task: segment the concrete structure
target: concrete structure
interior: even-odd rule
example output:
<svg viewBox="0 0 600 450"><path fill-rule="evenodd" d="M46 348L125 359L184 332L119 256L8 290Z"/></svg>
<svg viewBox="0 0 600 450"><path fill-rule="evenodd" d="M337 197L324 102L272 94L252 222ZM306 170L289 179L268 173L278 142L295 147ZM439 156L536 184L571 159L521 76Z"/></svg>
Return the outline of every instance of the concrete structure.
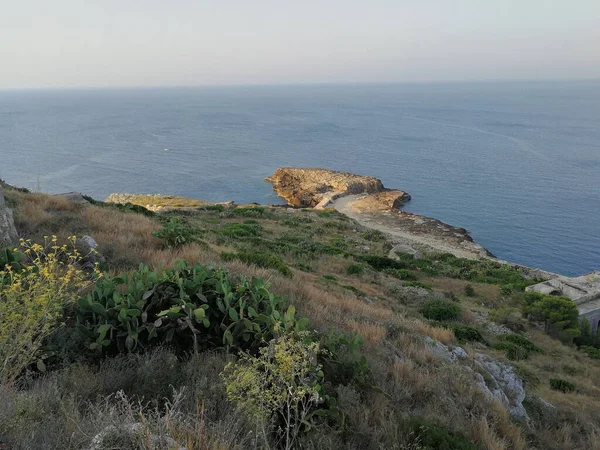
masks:
<svg viewBox="0 0 600 450"><path fill-rule="evenodd" d="M572 278L561 276L556 277L535 285L526 288L527 291L532 291L550 295L555 295L567 297L573 300L578 307L580 320L585 318L589 321L594 334L598 330L600 322L600 272L595 271L587 275Z"/></svg>

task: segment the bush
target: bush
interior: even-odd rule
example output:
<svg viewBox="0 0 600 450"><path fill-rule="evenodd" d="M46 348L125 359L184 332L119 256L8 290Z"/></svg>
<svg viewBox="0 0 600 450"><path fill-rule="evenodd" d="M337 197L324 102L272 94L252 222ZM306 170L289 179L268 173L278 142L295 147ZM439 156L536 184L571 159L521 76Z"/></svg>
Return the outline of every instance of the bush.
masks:
<svg viewBox="0 0 600 450"><path fill-rule="evenodd" d="M418 279L416 275L412 272L410 270L404 269L397 269L387 268L389 269L384 269L383 272L396 278L402 280L412 281L416 281Z"/></svg>
<svg viewBox="0 0 600 450"><path fill-rule="evenodd" d="M413 417L403 422L402 427L414 446L409 447L427 450L477 450L477 448L468 438L461 434L454 432L435 422L419 417Z"/></svg>
<svg viewBox="0 0 600 450"><path fill-rule="evenodd" d="M404 287L413 287L425 289L431 291L433 287L429 284L417 281L405 281L402 283Z"/></svg>
<svg viewBox="0 0 600 450"><path fill-rule="evenodd" d="M24 267L6 265L0 273L0 354L1 378L4 383L10 382L20 375L37 358L39 370L44 370L42 347L45 339L59 326L64 309L75 302L78 295L91 284L91 275L76 267L82 258L75 245L76 237L71 237L67 243L60 245L55 235L42 245L21 240L21 246L29 261Z"/></svg>
<svg viewBox="0 0 600 450"><path fill-rule="evenodd" d="M359 260L365 262L378 271L382 271L385 269L406 269L410 267L407 264L401 261L397 261L393 259L385 257L370 255L367 255L358 257Z"/></svg>
<svg viewBox="0 0 600 450"><path fill-rule="evenodd" d="M490 315L490 319L497 323L504 325L508 328L514 332L520 332L525 331L526 327L526 322L523 318L521 313L518 308L510 307L506 307L496 310L492 311Z"/></svg>
<svg viewBox="0 0 600 450"><path fill-rule="evenodd" d="M551 378L549 381L550 388L554 390L560 391L564 393L569 393L575 391L576 385L573 383L563 379Z"/></svg>
<svg viewBox="0 0 600 450"><path fill-rule="evenodd" d="M526 338L517 334L507 334L499 336L499 341L494 346L496 349L505 351L508 358L517 361L526 359L533 353L542 353L542 350Z"/></svg>
<svg viewBox="0 0 600 450"><path fill-rule="evenodd" d="M236 259L250 265L255 265L259 267L274 269L278 271L285 276L292 277L293 273L283 260L278 256L274 254L261 252L247 252L229 253L225 252L221 254L222 260L229 261Z"/></svg>
<svg viewBox="0 0 600 450"><path fill-rule="evenodd" d="M473 327L465 325L454 325L450 327L453 331L458 341L462 343L467 342L485 342L485 341L479 330Z"/></svg>
<svg viewBox="0 0 600 450"><path fill-rule="evenodd" d="M323 403L322 388L324 373L318 361L321 350L318 342L310 341L307 333L298 335L285 335L270 341L268 345L260 350L258 356L242 355L237 364L229 363L222 373L229 399L235 402L265 430L272 431L282 444L281 448L292 449L299 434L303 428L310 427L311 417L317 417L321 411L326 415L326 411L316 409Z"/></svg>
<svg viewBox="0 0 600 450"><path fill-rule="evenodd" d="M385 241L386 239L386 235L380 231L376 230L369 230L361 234L363 238L364 239L368 241L377 242Z"/></svg>
<svg viewBox="0 0 600 450"><path fill-rule="evenodd" d="M264 341L273 338L275 331L288 329L303 330L308 326L308 319L297 319L293 305L285 311L283 299L270 294L262 280L242 278L239 282L232 281L224 269L211 269L199 265L191 266L183 262L177 262L173 270L152 270L146 266L141 265L138 271L115 278L106 277L99 280L95 288L87 297L80 299L77 305L78 324L91 341L89 348L98 352L111 354L133 351L141 351L160 344L171 345L177 352L225 347L244 350L257 350Z"/></svg>
<svg viewBox="0 0 600 450"><path fill-rule="evenodd" d="M364 267L360 264L351 264L346 267L345 271L347 275L361 275L364 271Z"/></svg>
<svg viewBox="0 0 600 450"><path fill-rule="evenodd" d="M259 224L255 223L226 223L219 232L223 235L232 238L240 238L257 237L261 235L262 228Z"/></svg>
<svg viewBox="0 0 600 450"><path fill-rule="evenodd" d="M600 349L594 347L588 346L582 346L580 349L586 353L590 358L595 359L600 359Z"/></svg>
<svg viewBox="0 0 600 450"><path fill-rule="evenodd" d="M189 242L192 241L197 231L182 224L177 219L172 219L165 223L161 229L152 233L153 236L162 240L166 248L171 249L176 249Z"/></svg>
<svg viewBox="0 0 600 450"><path fill-rule="evenodd" d="M254 207L239 207L232 210L231 214L235 216L248 217L263 217L265 214L265 208L260 206Z"/></svg>
<svg viewBox="0 0 600 450"><path fill-rule="evenodd" d="M466 285L464 289L465 295L467 295L469 297L475 297L476 295L476 293L472 285L468 284L469 285Z"/></svg>
<svg viewBox="0 0 600 450"><path fill-rule="evenodd" d="M456 320L459 318L461 310L460 306L455 303L444 300L429 300L419 311L428 319L439 321L447 321Z"/></svg>

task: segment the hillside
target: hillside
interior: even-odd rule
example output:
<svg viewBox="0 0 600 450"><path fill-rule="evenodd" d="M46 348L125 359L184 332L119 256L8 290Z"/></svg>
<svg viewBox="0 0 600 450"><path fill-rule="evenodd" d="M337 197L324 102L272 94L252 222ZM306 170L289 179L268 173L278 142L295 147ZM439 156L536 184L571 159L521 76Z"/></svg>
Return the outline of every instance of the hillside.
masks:
<svg viewBox="0 0 600 450"><path fill-rule="evenodd" d="M542 324L531 305L543 298L529 299L522 289L536 281L518 268L483 259L462 259L446 253L394 251L391 236L364 226L331 208L311 209L188 202L162 205L160 215L137 205L85 202L7 188L4 193L19 235L33 243L68 242L70 236L92 236L102 257L94 269L103 275L84 287L65 297L54 326L22 372L3 382L0 409L0 448L13 449L237 449L258 448L365 449L600 449L600 362L575 346L573 324L551 319ZM282 408L265 409L265 399L278 404L272 387L283 380L289 365L306 371L293 375L285 395L297 415L287 416ZM169 302L169 309L150 320L148 301ZM129 301L121 320L107 313L109 303ZM107 310L90 306L84 299L95 284L93 303L103 303ZM253 366L274 377L261 385ZM5 307L0 318L5 329L14 329ZM185 302L205 305L188 311ZM167 321L175 330L160 334ZM221 317L216 306L227 305ZM151 340L152 326L160 339Z"/></svg>

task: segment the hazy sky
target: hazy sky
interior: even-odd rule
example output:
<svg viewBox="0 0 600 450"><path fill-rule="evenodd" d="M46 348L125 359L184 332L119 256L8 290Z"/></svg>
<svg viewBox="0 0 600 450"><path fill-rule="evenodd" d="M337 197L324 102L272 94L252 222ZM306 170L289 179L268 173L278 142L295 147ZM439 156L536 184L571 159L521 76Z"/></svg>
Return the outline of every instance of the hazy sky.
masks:
<svg viewBox="0 0 600 450"><path fill-rule="evenodd" d="M183 0L0 0L0 88L90 86L114 86L342 82L451 81L462 80L600 78L600 0Z"/></svg>

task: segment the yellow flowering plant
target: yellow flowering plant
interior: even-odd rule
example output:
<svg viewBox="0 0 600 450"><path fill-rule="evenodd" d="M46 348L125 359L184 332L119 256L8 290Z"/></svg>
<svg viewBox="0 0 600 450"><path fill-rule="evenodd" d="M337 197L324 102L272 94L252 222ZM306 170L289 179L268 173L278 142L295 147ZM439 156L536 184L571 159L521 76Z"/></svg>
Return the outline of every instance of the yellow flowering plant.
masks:
<svg viewBox="0 0 600 450"><path fill-rule="evenodd" d="M70 236L65 243L59 243L57 236L45 237L43 245L29 240L20 240L20 248L13 250L25 255L22 265L14 266L7 264L0 272L0 378L3 383L9 383L15 380L29 365L38 360L38 369L45 370L43 360L39 359L44 340L53 330L62 325L63 309L73 303L87 287L91 285L94 279L101 275L97 265L91 273L84 271L79 264L83 258L76 246L76 236Z"/></svg>

